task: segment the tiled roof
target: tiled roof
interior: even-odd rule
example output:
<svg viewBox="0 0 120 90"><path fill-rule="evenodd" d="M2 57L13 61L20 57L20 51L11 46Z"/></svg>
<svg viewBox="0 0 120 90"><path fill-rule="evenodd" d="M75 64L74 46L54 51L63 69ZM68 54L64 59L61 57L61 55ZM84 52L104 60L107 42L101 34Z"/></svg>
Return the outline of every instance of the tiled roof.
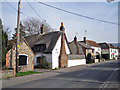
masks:
<svg viewBox="0 0 120 90"><path fill-rule="evenodd" d="M78 41L78 43L82 46L87 49L92 49L90 45L83 43L83 41Z"/></svg>
<svg viewBox="0 0 120 90"><path fill-rule="evenodd" d="M34 45L36 41L41 35L39 34L32 34L34 35L26 36L25 38L31 48L35 46Z"/></svg>
<svg viewBox="0 0 120 90"><path fill-rule="evenodd" d="M112 45L113 44L103 43L99 43L99 44L103 50L103 48L112 48L116 49L118 48Z"/></svg>
<svg viewBox="0 0 120 90"><path fill-rule="evenodd" d="M116 49L118 48L116 47L111 44L109 44L111 48Z"/></svg>
<svg viewBox="0 0 120 90"><path fill-rule="evenodd" d="M34 44L34 45L45 44L46 46L46 51L45 49L44 53L51 53L54 47L55 46L58 39L62 33L61 31L56 31L54 32L50 32L43 35L38 38Z"/></svg>
<svg viewBox="0 0 120 90"><path fill-rule="evenodd" d="M77 53L77 47L78 45L79 50L79 54L82 55L84 55L84 53L82 49L82 45L81 47L77 41L77 46L76 45L74 41L73 41L69 43L69 45L71 53L72 54L76 55Z"/></svg>
<svg viewBox="0 0 120 90"><path fill-rule="evenodd" d="M87 40L88 44L95 47L100 47L100 45L94 41L90 40Z"/></svg>

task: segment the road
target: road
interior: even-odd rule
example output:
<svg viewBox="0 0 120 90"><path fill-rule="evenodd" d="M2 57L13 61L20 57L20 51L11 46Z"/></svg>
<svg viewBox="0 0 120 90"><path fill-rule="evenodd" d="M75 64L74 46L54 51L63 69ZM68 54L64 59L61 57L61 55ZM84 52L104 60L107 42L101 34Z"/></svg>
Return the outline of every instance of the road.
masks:
<svg viewBox="0 0 120 90"><path fill-rule="evenodd" d="M113 60L115 61L111 60L113 61L102 62L104 63L98 63L82 66L83 67L78 66L78 68L74 70L68 71L70 72L55 71L55 72L60 74L56 74L56 75L44 78L42 78L34 80L31 81L18 84L7 87L5 88L98 88L102 89L107 88L117 88L119 87L118 83L119 81L118 77L119 75L118 70L119 72L118 67L119 66L118 62L120 62L120 60Z"/></svg>

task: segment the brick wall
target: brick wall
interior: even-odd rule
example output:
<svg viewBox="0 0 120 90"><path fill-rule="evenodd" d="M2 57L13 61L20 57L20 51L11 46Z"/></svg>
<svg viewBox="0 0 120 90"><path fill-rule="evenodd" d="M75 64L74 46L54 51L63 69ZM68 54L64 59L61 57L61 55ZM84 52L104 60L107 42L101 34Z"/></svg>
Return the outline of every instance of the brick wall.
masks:
<svg viewBox="0 0 120 90"><path fill-rule="evenodd" d="M66 53L65 42L65 29L63 25L63 23L61 23L60 31L62 31L61 42L61 46L59 58L59 65L60 69L62 67L68 67L68 58Z"/></svg>
<svg viewBox="0 0 120 90"><path fill-rule="evenodd" d="M2 74L2 77L1 76L2 79L14 77L14 70L2 70L2 73L1 72L0 74Z"/></svg>
<svg viewBox="0 0 120 90"><path fill-rule="evenodd" d="M27 65L19 66L19 71L22 72L29 71L33 71L34 69L34 55L29 46L24 42L24 41L20 43L19 52L19 54L27 55L28 60L28 64ZM10 49L6 55L6 66L9 67L16 69L16 47L12 47L14 48Z"/></svg>

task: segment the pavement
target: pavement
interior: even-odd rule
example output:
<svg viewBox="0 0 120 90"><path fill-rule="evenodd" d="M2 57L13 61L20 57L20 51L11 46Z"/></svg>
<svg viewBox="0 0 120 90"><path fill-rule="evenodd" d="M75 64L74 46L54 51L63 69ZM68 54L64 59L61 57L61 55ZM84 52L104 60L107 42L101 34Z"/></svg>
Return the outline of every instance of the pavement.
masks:
<svg viewBox="0 0 120 90"><path fill-rule="evenodd" d="M110 61L108 61L96 63L83 65L74 67L67 68L56 70L43 70L35 69L35 71L42 72L44 72L39 74L34 74L25 76L12 78L10 79L2 80L2 88L102 88L100 89L109 88L117 88L119 87L118 82L118 60Z"/></svg>

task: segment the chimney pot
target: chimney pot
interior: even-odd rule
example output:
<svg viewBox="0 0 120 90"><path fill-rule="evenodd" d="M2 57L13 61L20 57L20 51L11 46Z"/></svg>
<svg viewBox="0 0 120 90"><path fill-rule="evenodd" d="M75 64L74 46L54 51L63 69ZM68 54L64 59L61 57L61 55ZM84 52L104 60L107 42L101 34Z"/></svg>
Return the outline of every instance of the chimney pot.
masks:
<svg viewBox="0 0 120 90"><path fill-rule="evenodd" d="M84 37L84 43L87 44L86 39L86 37Z"/></svg>
<svg viewBox="0 0 120 90"><path fill-rule="evenodd" d="M63 22L61 22L61 26L63 26Z"/></svg>
<svg viewBox="0 0 120 90"><path fill-rule="evenodd" d="M77 42L77 37L75 35L74 40L75 41Z"/></svg>
<svg viewBox="0 0 120 90"><path fill-rule="evenodd" d="M64 34L65 27L64 29L63 22L61 22L60 31L63 31Z"/></svg>
<svg viewBox="0 0 120 90"><path fill-rule="evenodd" d="M40 29L41 29L41 34L44 34L45 32L44 28L45 30L45 28L43 23Z"/></svg>

